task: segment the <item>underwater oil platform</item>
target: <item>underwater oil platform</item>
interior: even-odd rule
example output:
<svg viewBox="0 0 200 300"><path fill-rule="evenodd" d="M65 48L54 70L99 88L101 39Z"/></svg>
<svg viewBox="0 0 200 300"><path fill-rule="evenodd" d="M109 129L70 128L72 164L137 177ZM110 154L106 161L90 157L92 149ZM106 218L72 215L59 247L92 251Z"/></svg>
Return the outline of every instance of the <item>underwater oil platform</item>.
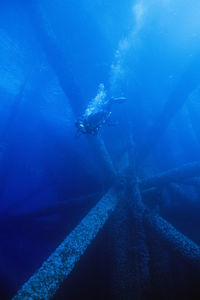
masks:
<svg viewBox="0 0 200 300"><path fill-rule="evenodd" d="M131 126L127 134L129 142L119 161L123 160L119 167L115 166L102 138L98 136L88 138L88 142L104 168L105 176L109 179L110 187L97 203L41 266L19 290L13 300L66 299L83 299L90 294L86 289L91 289L92 299L200 299L200 246L178 230L159 214L159 207L162 200L162 190L168 189L180 198L185 196L181 185L188 185L200 188L200 161L190 162L178 168L174 168L151 177L143 178L140 171L144 166L144 162L155 146L178 111L182 108L191 92L197 87L200 76L199 60L198 56L182 77L180 85L187 83L187 88L182 91L179 86L170 97L152 126L146 139L140 147L135 143ZM55 73L60 85L70 102L72 110L76 116L76 98L81 97L69 71L69 65L67 59L58 46L39 8L32 2L30 13L35 32L48 61ZM84 275L90 268L90 256L99 263L97 269L101 268L98 282L92 281L85 286L80 281L86 282L88 274ZM105 245L109 245L107 250ZM109 292L104 292L108 288Z"/></svg>

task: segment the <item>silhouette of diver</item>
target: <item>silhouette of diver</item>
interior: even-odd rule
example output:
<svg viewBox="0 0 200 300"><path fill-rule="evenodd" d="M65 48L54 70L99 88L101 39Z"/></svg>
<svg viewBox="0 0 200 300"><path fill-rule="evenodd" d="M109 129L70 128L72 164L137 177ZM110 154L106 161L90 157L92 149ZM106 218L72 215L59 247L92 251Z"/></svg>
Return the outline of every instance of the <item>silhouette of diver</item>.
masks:
<svg viewBox="0 0 200 300"><path fill-rule="evenodd" d="M75 122L75 124L77 128L80 133L94 135L94 136L98 134L100 128L104 125L112 126L115 125L110 122L111 112L111 107L113 103L122 103L122 102L127 99L125 97L113 98L108 97L107 93L104 87L104 84L100 84L98 90L96 97L92 99L82 116Z"/></svg>

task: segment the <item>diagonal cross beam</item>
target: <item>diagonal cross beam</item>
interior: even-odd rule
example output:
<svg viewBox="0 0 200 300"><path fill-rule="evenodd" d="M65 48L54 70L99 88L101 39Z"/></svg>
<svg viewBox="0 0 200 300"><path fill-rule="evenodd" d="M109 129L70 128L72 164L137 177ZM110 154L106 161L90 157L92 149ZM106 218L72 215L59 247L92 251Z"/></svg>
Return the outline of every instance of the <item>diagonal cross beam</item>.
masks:
<svg viewBox="0 0 200 300"><path fill-rule="evenodd" d="M28 300L51 299L64 281L73 269L75 265L79 260L105 223L111 214L115 209L119 197L118 192L112 187L107 193L63 242L48 259L44 262L42 266L21 288L13 299L14 300L21 300L26 299ZM174 251L197 268L200 269L200 247L197 245L183 234L178 231L170 224L160 216L150 213L145 213L144 218L146 224L156 232L161 239L165 241L168 246Z"/></svg>
<svg viewBox="0 0 200 300"><path fill-rule="evenodd" d="M28 300L51 299L64 281L71 272L74 267L98 233L114 210L119 196L119 192L115 188L111 188L102 198L97 204L86 216L80 223L66 238L47 260L43 264L39 270L24 284L13 299L14 300Z"/></svg>
<svg viewBox="0 0 200 300"><path fill-rule="evenodd" d="M147 212L144 216L145 223L146 223L148 227L152 229L164 242L167 246L175 252L179 254L184 260L188 262L200 271L200 247L183 234L177 230L176 230L174 226L173 226L160 216L152 213L151 212Z"/></svg>

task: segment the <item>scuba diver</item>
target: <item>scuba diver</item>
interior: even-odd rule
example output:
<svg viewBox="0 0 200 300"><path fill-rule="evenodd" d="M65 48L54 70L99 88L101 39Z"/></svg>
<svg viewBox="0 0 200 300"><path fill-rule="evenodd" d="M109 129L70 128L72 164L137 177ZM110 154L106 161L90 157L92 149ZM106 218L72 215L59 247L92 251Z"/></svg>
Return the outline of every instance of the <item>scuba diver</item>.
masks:
<svg viewBox="0 0 200 300"><path fill-rule="evenodd" d="M100 128L104 125L112 126L116 124L111 123L110 119L111 117L111 107L113 103L122 103L122 102L127 99L125 97L113 98L108 97L107 93L104 87L104 84L100 84L98 90L96 97L92 99L82 116L75 123L76 126L79 132L83 134L88 134L96 136L98 133Z"/></svg>

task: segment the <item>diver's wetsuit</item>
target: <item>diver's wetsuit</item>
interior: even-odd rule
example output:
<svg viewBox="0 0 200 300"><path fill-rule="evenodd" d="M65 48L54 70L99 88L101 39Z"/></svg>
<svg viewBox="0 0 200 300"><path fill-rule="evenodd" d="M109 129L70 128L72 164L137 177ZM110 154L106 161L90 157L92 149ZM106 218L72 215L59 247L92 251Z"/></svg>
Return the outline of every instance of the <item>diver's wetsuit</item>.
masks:
<svg viewBox="0 0 200 300"><path fill-rule="evenodd" d="M111 112L109 112L101 111L101 112L89 115L88 118L83 119L79 119L76 123L76 126L80 132L86 134L97 135L102 125L107 124L110 118Z"/></svg>
<svg viewBox="0 0 200 300"><path fill-rule="evenodd" d="M97 135L102 125L109 124L110 119L111 115L111 106L115 99L114 98L110 98L108 97L103 84L100 84L99 87L98 92L96 96L89 104L83 115L80 119L77 120L75 124L79 132L86 134ZM122 99L126 99L122 97L123 98L117 98L117 100Z"/></svg>

